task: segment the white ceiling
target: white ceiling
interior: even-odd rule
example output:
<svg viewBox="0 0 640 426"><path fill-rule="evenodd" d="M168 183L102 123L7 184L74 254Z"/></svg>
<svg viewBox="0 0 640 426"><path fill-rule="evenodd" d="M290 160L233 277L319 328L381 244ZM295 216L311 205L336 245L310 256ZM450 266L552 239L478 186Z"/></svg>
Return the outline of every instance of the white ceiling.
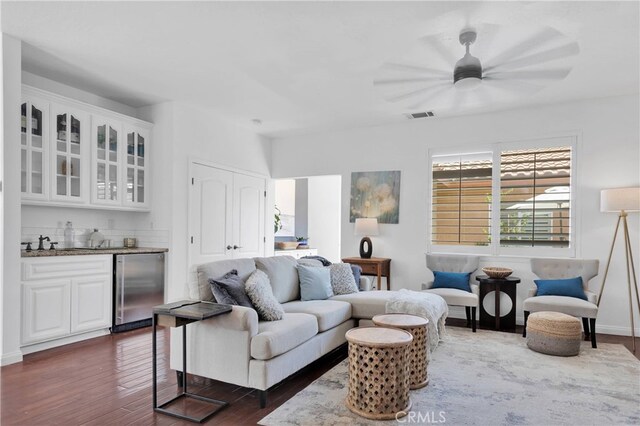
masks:
<svg viewBox="0 0 640 426"><path fill-rule="evenodd" d="M433 110L441 116L591 98L639 93L639 2L225 2L138 2L120 3L98 2L2 2L2 31L24 41L23 69L135 107L167 100L185 101L203 105L248 126L255 117L264 123L256 131L273 136L302 132L370 125L403 120L407 107L386 102L372 84L379 66L406 53L415 41L427 35L449 33L454 40L463 27L494 25L516 30L533 25L552 27L579 45L580 52L572 61L573 69L564 80L550 84L542 90L502 103L491 102L454 110ZM454 55L463 56L461 46Z"/></svg>

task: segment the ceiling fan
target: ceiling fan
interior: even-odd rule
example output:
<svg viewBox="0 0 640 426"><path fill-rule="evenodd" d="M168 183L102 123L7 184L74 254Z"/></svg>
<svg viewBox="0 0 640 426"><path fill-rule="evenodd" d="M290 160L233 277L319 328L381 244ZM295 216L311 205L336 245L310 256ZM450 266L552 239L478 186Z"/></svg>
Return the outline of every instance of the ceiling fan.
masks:
<svg viewBox="0 0 640 426"><path fill-rule="evenodd" d="M579 53L579 45L554 29L546 27L522 36L522 32L502 30L496 26L485 26L485 37L474 29L463 29L456 40L466 49L461 59L459 54L453 53L454 43L445 35L428 36L419 40L418 46L397 61L384 63L380 68L373 84L379 89L386 100L412 109L424 106L455 110L468 107L503 101L540 90L550 83L564 79L571 72L572 66L567 60ZM470 51L476 40L484 46L478 46L482 52L475 57Z"/></svg>

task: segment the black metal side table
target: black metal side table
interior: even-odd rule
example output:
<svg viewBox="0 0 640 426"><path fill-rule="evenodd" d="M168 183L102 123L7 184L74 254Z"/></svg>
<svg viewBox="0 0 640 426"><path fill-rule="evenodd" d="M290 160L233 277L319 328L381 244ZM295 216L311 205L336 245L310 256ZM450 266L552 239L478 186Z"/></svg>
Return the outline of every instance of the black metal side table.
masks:
<svg viewBox="0 0 640 426"><path fill-rule="evenodd" d="M153 387L153 410L157 412L190 421L201 423L219 411L228 406L227 402L189 393L187 389L187 354L186 325L198 321L231 312L232 308L230 305L191 301L183 301L154 307L152 323L153 333L153 356L152 365ZM159 405L157 399L157 348L156 333L158 325L165 327L182 327L182 354L183 358L182 373L182 392L175 397ZM217 405L213 410L198 418L174 412L167 409L168 405L182 398L191 398Z"/></svg>
<svg viewBox="0 0 640 426"><path fill-rule="evenodd" d="M511 276L504 278L491 278L485 275L480 275L475 278L480 284L480 297L479 301L480 313L480 326L490 328L495 330L515 332L516 322L515 324L516 308L516 294L517 284L521 282L520 278ZM504 292L510 299L512 303L512 309L501 320L500 303L500 292ZM495 316L490 315L484 308L483 300L491 291L495 291Z"/></svg>

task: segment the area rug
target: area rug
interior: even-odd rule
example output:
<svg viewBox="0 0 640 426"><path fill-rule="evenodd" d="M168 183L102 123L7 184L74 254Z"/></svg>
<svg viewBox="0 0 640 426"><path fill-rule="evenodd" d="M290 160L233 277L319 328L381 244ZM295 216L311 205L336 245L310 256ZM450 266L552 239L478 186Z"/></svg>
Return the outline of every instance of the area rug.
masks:
<svg viewBox="0 0 640 426"><path fill-rule="evenodd" d="M589 342L583 342L579 356L565 358L549 356L531 351L526 346L525 339L516 334L479 330L476 334L467 329L450 327L446 338L432 355L429 370L430 383L427 387L410 392L413 404L410 414L398 421L369 421L350 412L344 405L348 377L347 360L342 362L260 421L260 425L371 425L388 423L425 424L442 423L456 425L597 425L640 424L640 362L621 345L599 344L598 349L592 349Z"/></svg>

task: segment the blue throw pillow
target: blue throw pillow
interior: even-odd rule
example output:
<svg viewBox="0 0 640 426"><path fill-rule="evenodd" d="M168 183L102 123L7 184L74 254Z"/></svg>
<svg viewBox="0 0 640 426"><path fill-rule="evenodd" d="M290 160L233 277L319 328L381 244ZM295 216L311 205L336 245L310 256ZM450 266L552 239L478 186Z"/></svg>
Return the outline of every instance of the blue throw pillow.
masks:
<svg viewBox="0 0 640 426"><path fill-rule="evenodd" d="M538 280L534 280L534 282L537 286L537 291L536 296L562 296L579 298L584 300L588 300L583 288L583 281L581 277L574 277L576 278L564 279Z"/></svg>
<svg viewBox="0 0 640 426"><path fill-rule="evenodd" d="M334 295L331 284L330 271L328 267L317 267L300 264L297 267L300 283L301 301L316 300L325 300Z"/></svg>
<svg viewBox="0 0 640 426"><path fill-rule="evenodd" d="M356 284L356 285L359 289L360 285L360 282L362 269L359 265L355 265L351 264L351 268Z"/></svg>
<svg viewBox="0 0 640 426"><path fill-rule="evenodd" d="M471 292L469 281L471 273L464 273L444 272L434 271L434 280L432 288L446 288L457 289L469 292Z"/></svg>

